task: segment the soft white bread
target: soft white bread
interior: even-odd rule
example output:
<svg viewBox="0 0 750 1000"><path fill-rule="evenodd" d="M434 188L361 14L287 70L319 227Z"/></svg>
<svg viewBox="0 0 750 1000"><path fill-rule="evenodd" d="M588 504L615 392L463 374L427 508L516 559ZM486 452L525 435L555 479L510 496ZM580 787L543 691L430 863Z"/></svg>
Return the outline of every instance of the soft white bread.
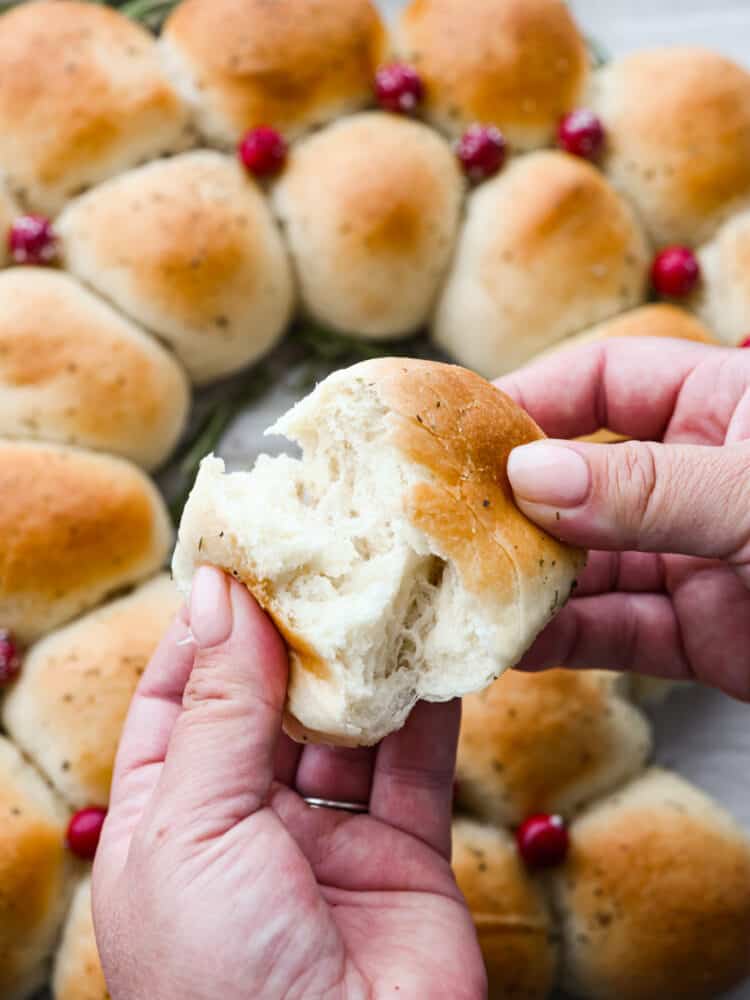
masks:
<svg viewBox="0 0 750 1000"><path fill-rule="evenodd" d="M5 1000L26 1000L42 987L48 976L48 964L67 905L71 870L64 842L68 814L49 787L9 741L0 736L0 996Z"/></svg>
<svg viewBox="0 0 750 1000"><path fill-rule="evenodd" d="M516 149L527 150L549 144L561 115L579 105L587 79L589 61L584 41L564 0L411 0L401 16L398 42L406 60L415 66L424 81L426 92L425 113L435 125L455 135L474 122L498 125Z"/></svg>
<svg viewBox="0 0 750 1000"><path fill-rule="evenodd" d="M41 0L19 5L3 15L0 24L0 167L7 172L11 187L23 204L48 214L56 213L68 197L141 161L183 148L189 141L187 111L160 67L155 40L148 32L128 18L104 6L70 0Z"/></svg>
<svg viewBox="0 0 750 1000"><path fill-rule="evenodd" d="M467 217L460 235L452 268L439 301L432 332L437 343L463 364L492 379L524 363L541 350L582 329L641 303L646 295L649 254L647 243L633 212L592 165L564 153L550 151L530 154L515 160L494 179L480 186L469 198Z"/></svg>
<svg viewBox="0 0 750 1000"><path fill-rule="evenodd" d="M20 213L19 208L8 192L4 183L0 183L0 267L6 267L10 261L10 257L8 247L8 235L12 222Z"/></svg>
<svg viewBox="0 0 750 1000"><path fill-rule="evenodd" d="M645 716L626 699L626 686L611 674L599 671L582 672L553 670L533 675L510 670L483 692L464 698L457 768L459 804L484 820L502 825L517 825L530 815L542 812L570 815L597 796L609 791L641 769L651 749L651 732Z"/></svg>
<svg viewBox="0 0 750 1000"><path fill-rule="evenodd" d="M750 199L750 73L716 52L694 47L670 47L637 52L612 61L596 75L592 104L607 129L607 150L604 166L612 181L632 200L653 240L660 245L672 243L696 244L710 237L722 220Z"/></svg>
<svg viewBox="0 0 750 1000"><path fill-rule="evenodd" d="M282 335L293 309L293 282L280 234L261 191L234 158L210 151L195 151L140 167L100 186L70 204L56 225L63 241L66 265L74 274L171 345L198 384L243 367L269 350Z"/></svg>
<svg viewBox="0 0 750 1000"><path fill-rule="evenodd" d="M733 345L750 335L750 211L745 211L726 222L713 239L701 248L698 254L702 276L702 282L692 300L692 306L700 317L714 329L724 342Z"/></svg>
<svg viewBox="0 0 750 1000"><path fill-rule="evenodd" d="M348 745L373 744L402 725L418 698L441 702L483 687L517 661L539 631L568 598L583 553L558 543L527 520L515 506L506 474L506 459L512 447L543 436L527 414L479 376L455 367L417 360L377 359L332 374L271 429L301 443L303 459L261 457L252 471L226 475L220 459L205 459L183 516L173 567L176 583L187 593L194 570L201 562L220 566L245 583L274 620L290 646L291 670L287 727L293 736Z"/></svg>
<svg viewBox="0 0 750 1000"><path fill-rule="evenodd" d="M713 1000L750 973L750 843L729 816L705 795L675 775L655 769L582 815L571 827L571 848L567 864L553 875L556 908L562 919L565 988L574 996L590 1000L651 1000L668 996L685 1000Z"/></svg>
<svg viewBox="0 0 750 1000"><path fill-rule="evenodd" d="M0 627L11 631L26 644L99 602L110 593L151 575L163 565L172 544L172 530L163 500L153 484L140 470L123 459L57 445L0 440L0 599Z"/></svg>
<svg viewBox="0 0 750 1000"><path fill-rule="evenodd" d="M116 751L127 711L139 678L181 604L180 595L169 577L163 574L128 595L103 606L33 645L25 656L21 675L3 704L3 723L7 732L74 808L107 804Z"/></svg>
<svg viewBox="0 0 750 1000"><path fill-rule="evenodd" d="M557 956L552 924L541 890L531 879L520 861L514 840L507 832L464 819L456 819L453 825L453 846L452 865L456 880L465 898L475 924L488 975L488 1000L545 1000L554 984Z"/></svg>
<svg viewBox="0 0 750 1000"><path fill-rule="evenodd" d="M97 948L91 906L91 877L85 877L78 885L65 923L62 937L55 960L52 987L53 1000L110 1000Z"/></svg>
<svg viewBox="0 0 750 1000"><path fill-rule="evenodd" d="M0 435L68 443L118 454L150 469L167 459L186 423L190 398L189 385L183 370L168 351L65 273L47 268L21 267L0 271Z"/></svg>
<svg viewBox="0 0 750 1000"><path fill-rule="evenodd" d="M275 207L285 227L306 310L322 324L350 334L376 338L408 335L425 324L451 257L457 231L464 184L454 153L447 142L425 125L393 115L373 111L343 119L295 146L284 174L275 189Z"/></svg>
<svg viewBox="0 0 750 1000"><path fill-rule="evenodd" d="M386 31L372 0L318 0L312 8L307 0L184 0L167 20L161 40L164 64L179 91L192 106L202 135L212 143L224 148L234 144L246 129L262 124L272 125L289 137L371 102L376 68L386 57L388 46Z"/></svg>

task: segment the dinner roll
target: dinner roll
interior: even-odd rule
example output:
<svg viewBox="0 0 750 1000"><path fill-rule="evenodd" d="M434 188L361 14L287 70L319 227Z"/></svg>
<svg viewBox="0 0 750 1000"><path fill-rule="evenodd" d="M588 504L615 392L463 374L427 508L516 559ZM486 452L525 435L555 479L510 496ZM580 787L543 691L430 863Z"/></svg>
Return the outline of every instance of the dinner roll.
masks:
<svg viewBox="0 0 750 1000"><path fill-rule="evenodd" d="M193 108L202 134L212 143L224 147L234 144L246 129L261 124L272 125L290 137L371 101L375 71L387 52L387 34L372 0L317 0L313 6L306 0L184 0L167 20L161 41L165 65L176 85Z"/></svg>
<svg viewBox="0 0 750 1000"><path fill-rule="evenodd" d="M594 1000L650 1000L669 997L684 1000L712 1000L750 973L750 843L724 810L679 777L655 769L583 814L570 828L571 848L566 866L553 876L556 906L562 918L565 986L573 996Z"/></svg>
<svg viewBox="0 0 750 1000"><path fill-rule="evenodd" d="M65 924L62 938L55 961L52 988L53 1000L110 1000L99 957L94 930L91 906L91 877L85 877L78 885Z"/></svg>
<svg viewBox="0 0 750 1000"><path fill-rule="evenodd" d="M8 246L8 236L13 221L21 212L7 190L4 183L0 183L0 267L6 267L10 262L10 256Z"/></svg>
<svg viewBox="0 0 750 1000"><path fill-rule="evenodd" d="M296 267L304 305L317 322L349 334L374 338L406 336L425 324L448 264L455 241L464 186L456 158L448 143L423 124L390 114L371 112L345 118L296 146L284 175L275 190L275 208L283 221Z"/></svg>
<svg viewBox="0 0 750 1000"><path fill-rule="evenodd" d="M437 343L462 363L493 379L524 363L543 348L643 301L647 290L648 246L632 211L591 164L561 152L545 151L518 158L494 179L480 186L469 198L467 218L460 235L452 269L439 301L432 332Z"/></svg>
<svg viewBox="0 0 750 1000"><path fill-rule="evenodd" d="M402 14L399 27L399 46L407 61L416 68L426 87L425 113L434 124L456 136L467 126L476 122L498 125L514 147L525 150L545 145L552 139L561 115L579 105L587 78L589 61L584 41L564 0L411 0Z"/></svg>
<svg viewBox="0 0 750 1000"><path fill-rule="evenodd" d="M184 147L189 141L187 111L160 68L155 41L151 34L125 16L104 6L70 0L42 0L21 4L2 15L0 26L0 168L7 172L12 189L28 207L53 215L68 197L139 162Z"/></svg>
<svg viewBox="0 0 750 1000"><path fill-rule="evenodd" d="M484 820L514 826L533 814L544 812L571 815L585 803L617 786L642 768L652 746L649 722L636 707L627 701L625 684L613 675L601 671L579 672L567 670L553 670L531 675L510 670L482 693L469 695L464 699L457 767L459 804Z"/></svg>
<svg viewBox="0 0 750 1000"><path fill-rule="evenodd" d="M511 448L543 436L530 417L500 391L472 373L450 366L408 359L375 359L332 374L271 429L301 444L303 458L261 456L252 471L225 474L222 460L211 457L203 462L182 519L172 571L184 594L198 564L218 565L245 583L276 623L291 649L287 729L294 737L348 745L373 744L403 725L416 700L443 701L483 687L519 658L541 628L566 601L583 560L581 551L560 544L526 519L514 504L505 469Z"/></svg>
<svg viewBox="0 0 750 1000"><path fill-rule="evenodd" d="M5 1000L25 1000L41 988L47 979L48 963L67 904L70 874L68 855L64 847L67 813L51 790L9 741L0 736L0 996Z"/></svg>
<svg viewBox="0 0 750 1000"><path fill-rule="evenodd" d="M68 275L48 268L18 267L0 272L0 435L17 438L36 438L79 445L120 454L150 469L167 459L186 423L189 404L189 385L182 369L165 349Z"/></svg>
<svg viewBox="0 0 750 1000"><path fill-rule="evenodd" d="M241 368L267 352L281 336L291 315L293 295L292 278L280 235L259 188L234 158L210 151L195 151L140 167L98 187L69 205L58 222L68 269L138 321L168 342L184 363L195 382L202 383Z"/></svg>
<svg viewBox="0 0 750 1000"><path fill-rule="evenodd" d="M21 676L6 698L3 708L3 723L8 733L73 807L107 806L116 750L129 705L139 679L182 601L170 578L163 574L129 594L92 612L35 644L25 656Z"/></svg>
<svg viewBox="0 0 750 1000"><path fill-rule="evenodd" d="M734 345L750 335L750 211L746 211L729 220L719 231L714 239L701 248L698 255L703 279L693 298L692 304L699 316L714 328L724 342Z"/></svg>
<svg viewBox="0 0 750 1000"><path fill-rule="evenodd" d="M453 872L472 914L488 974L489 1000L544 1000L553 987L557 955L551 920L541 891L531 879L520 861L514 841L508 833L464 819L457 819L453 825Z"/></svg>
<svg viewBox="0 0 750 1000"><path fill-rule="evenodd" d="M611 180L633 201L654 241L660 245L672 243L696 244L708 238L727 215L750 200L750 73L715 52L695 47L669 47L637 52L612 61L597 74L592 104L607 130L607 153L604 163Z"/></svg>
<svg viewBox="0 0 750 1000"><path fill-rule="evenodd" d="M0 440L0 537L8 541L0 547L0 627L11 631L23 643L32 641L95 604L110 593L151 575L164 563L171 545L172 535L168 514L158 491L142 472L123 459L52 444Z"/></svg>

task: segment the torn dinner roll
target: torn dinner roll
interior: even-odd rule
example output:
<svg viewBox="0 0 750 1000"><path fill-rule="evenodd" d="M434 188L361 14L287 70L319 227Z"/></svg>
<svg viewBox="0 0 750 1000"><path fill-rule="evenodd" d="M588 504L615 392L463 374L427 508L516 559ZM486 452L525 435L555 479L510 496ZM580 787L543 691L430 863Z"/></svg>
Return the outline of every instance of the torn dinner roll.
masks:
<svg viewBox="0 0 750 1000"><path fill-rule="evenodd" d="M181 605L181 598L170 577L162 574L127 595L102 606L34 644L24 657L23 670L4 701L2 712L3 725L16 743L50 780L62 796L76 809L107 805L116 752L124 722L136 686L151 657Z"/></svg>
<svg viewBox="0 0 750 1000"><path fill-rule="evenodd" d="M332 374L271 429L300 443L303 459L261 456L252 471L226 474L221 459L205 459L183 515L172 569L177 583L186 594L196 568L203 563L217 565L245 583L288 641L291 668L286 729L296 738L347 745L373 744L402 725L417 700L445 701L483 687L518 660L542 627L566 601L584 559L582 552L557 542L533 524L516 508L505 470L510 449L543 436L530 417L501 392L472 373L453 366L407 359L378 359Z"/></svg>
<svg viewBox="0 0 750 1000"><path fill-rule="evenodd" d="M71 196L138 163L185 147L190 141L188 113L159 64L156 43L152 34L129 18L106 6L72 0L42 0L13 7L0 18L0 167L7 174L11 190L28 209L54 215Z"/></svg>
<svg viewBox="0 0 750 1000"><path fill-rule="evenodd" d="M96 604L111 593L152 575L163 565L172 544L172 531L168 513L157 488L139 469L127 461L107 455L46 443L0 440L0 537L8 541L0 547L0 628L10 631L24 644L34 640Z"/></svg>
<svg viewBox="0 0 750 1000"><path fill-rule="evenodd" d="M53 441L119 454L149 469L159 465L169 456L186 424L190 401L189 385L185 373L174 357L144 332L65 273L47 268L21 267L0 271L0 436Z"/></svg>
<svg viewBox="0 0 750 1000"><path fill-rule="evenodd" d="M293 311L294 292L291 271L280 234L261 190L234 158L203 149L149 164L107 182L70 204L57 223L66 265L72 273L172 347L196 383L202 384L250 364L271 349L283 334Z"/></svg>
<svg viewBox="0 0 750 1000"><path fill-rule="evenodd" d="M433 340L456 360L489 378L497 377L525 363L542 350L579 331L645 301L650 250L632 210L593 166L563 152L545 151L519 157L493 179L479 186L470 196L451 269L440 296L432 326Z"/></svg>

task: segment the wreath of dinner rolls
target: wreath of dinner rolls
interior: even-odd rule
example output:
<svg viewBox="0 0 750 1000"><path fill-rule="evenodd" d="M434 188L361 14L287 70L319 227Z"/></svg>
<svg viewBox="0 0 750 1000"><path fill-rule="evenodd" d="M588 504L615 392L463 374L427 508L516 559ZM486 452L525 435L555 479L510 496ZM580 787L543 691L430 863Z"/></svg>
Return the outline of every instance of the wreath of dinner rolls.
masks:
<svg viewBox="0 0 750 1000"><path fill-rule="evenodd" d="M161 496L147 477L129 462L110 456L51 444L0 440L0 537L8 542L0 547L0 623L25 644L98 603L110 593L150 576L165 563L173 538L169 518Z"/></svg>
<svg viewBox="0 0 750 1000"><path fill-rule="evenodd" d="M110 1000L109 994L98 954L91 907L91 877L87 876L80 880L65 922L62 936L55 960L52 982L53 1000Z"/></svg>
<svg viewBox="0 0 750 1000"><path fill-rule="evenodd" d="M526 362L540 350L582 329L641 303L646 298L648 246L633 211L594 167L565 153L544 151L517 158L495 178L478 187L468 200L466 221L459 238L452 269L439 301L433 329L434 340L455 358L489 378L497 377Z"/></svg>
<svg viewBox="0 0 750 1000"><path fill-rule="evenodd" d="M411 334L425 325L453 250L465 184L454 154L447 142L425 125L385 113L371 112L345 118L297 144L274 193L274 202L285 229L298 275L304 309L319 323L343 332L370 338L396 337Z"/></svg>
<svg viewBox="0 0 750 1000"><path fill-rule="evenodd" d="M12 192L30 209L55 214L65 200L81 190L142 161L181 149L189 143L188 115L160 65L154 36L126 17L106 7L75 0L40 0L18 5L2 15L0 38L0 168L8 177Z"/></svg>
<svg viewBox="0 0 750 1000"><path fill-rule="evenodd" d="M277 342L288 326L294 299L291 274L280 235L259 188L234 159L213 151L194 151L143 166L111 180L71 203L56 224L64 244L65 264L74 274L173 347L195 382L203 383L251 363Z"/></svg>
<svg viewBox="0 0 750 1000"><path fill-rule="evenodd" d="M589 57L583 40L564 0L411 0L401 15L397 35L401 54L417 69L425 84L424 114L439 128L456 135L475 122L497 125L517 150L528 150L550 143L562 115L581 103L589 69Z"/></svg>
<svg viewBox="0 0 750 1000"><path fill-rule="evenodd" d="M669 47L635 52L613 61L596 75L592 105L606 127L607 143L604 166L612 182L632 200L655 244L684 243L694 246L708 238L729 214L750 202L750 73L728 59L706 49L691 47Z"/></svg>
<svg viewBox="0 0 750 1000"><path fill-rule="evenodd" d="M66 627L45 637L27 652L21 677L5 699L1 716L6 731L49 779L73 808L107 805L117 745L132 696L149 660L181 605L181 598L170 578L163 574L130 593L87 614Z"/></svg>
<svg viewBox="0 0 750 1000"><path fill-rule="evenodd" d="M234 145L246 129L269 122L289 137L371 102L375 71L388 55L387 33L372 0L275 0L186 0L177 7L165 25L162 41L165 62L177 87L192 106L202 134L210 143L225 147Z"/></svg>
<svg viewBox="0 0 750 1000"><path fill-rule="evenodd" d="M0 270L0 436L56 441L119 454L149 469L159 465L170 455L187 421L190 397L186 376L174 358L149 336L65 273L38 266Z"/></svg>
<svg viewBox="0 0 750 1000"><path fill-rule="evenodd" d="M750 312L750 210L735 216L725 223L712 240L703 246L698 253L702 275L702 282L694 297L693 306L700 317L715 330L725 343L733 345L748 336Z"/></svg>

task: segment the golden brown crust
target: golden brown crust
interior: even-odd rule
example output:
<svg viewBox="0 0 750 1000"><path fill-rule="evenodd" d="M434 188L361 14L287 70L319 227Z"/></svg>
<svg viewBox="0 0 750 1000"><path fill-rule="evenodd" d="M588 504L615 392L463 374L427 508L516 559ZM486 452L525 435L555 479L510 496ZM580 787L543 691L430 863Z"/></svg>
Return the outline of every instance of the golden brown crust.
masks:
<svg viewBox="0 0 750 1000"><path fill-rule="evenodd" d="M544 1000L553 986L556 962L556 951L552 938L551 922L540 891L530 879L520 862L513 840L506 832L458 819L453 826L453 854L452 865L456 879L472 914L487 969L490 1000Z"/></svg>
<svg viewBox="0 0 750 1000"><path fill-rule="evenodd" d="M696 47L673 47L637 52L617 60L603 70L598 88L597 111L602 115L608 133L607 171L635 202L651 234L658 243L683 242L694 243L706 238L738 201L750 199L750 73L718 53Z"/></svg>
<svg viewBox="0 0 750 1000"><path fill-rule="evenodd" d="M41 268L13 268L0 273L0 433L10 437L55 440L118 453L150 468L165 458L183 428L189 405L189 391L186 376L170 354L139 330L63 273Z"/></svg>
<svg viewBox="0 0 750 1000"><path fill-rule="evenodd" d="M412 0L400 21L401 48L422 76L426 87L426 113L440 125L458 133L467 125L476 122L497 124L519 148L532 148L548 141L561 115L578 104L587 76L588 58L585 45L566 4L559 0Z"/></svg>
<svg viewBox="0 0 750 1000"><path fill-rule="evenodd" d="M75 894L66 922L61 943L56 959L52 986L55 1000L111 1000L100 961L95 936L91 906L91 880L88 876L80 884Z"/></svg>
<svg viewBox="0 0 750 1000"><path fill-rule="evenodd" d="M0 622L27 641L51 629L106 594L156 570L165 559L172 536L166 511L156 489L133 465L110 457L57 446L0 441L0 536L6 541L0 549Z"/></svg>
<svg viewBox="0 0 750 1000"><path fill-rule="evenodd" d="M641 766L649 748L648 726L633 707L613 697L613 680L600 672L581 673L565 670L553 670L538 674L525 674L510 670L483 692L464 697L457 769L460 804L488 821L518 823L528 816L540 812L571 812L591 795L602 792Z"/></svg>
<svg viewBox="0 0 750 1000"><path fill-rule="evenodd" d="M650 1000L655 997L679 997L686 1000L717 997L750 973L750 846L741 834L711 814L712 804L707 801L699 812L685 799L676 779L665 785L663 800L639 801L638 782L630 786L621 802L617 795L571 826L571 854L560 878L559 901L565 910L569 959L568 977L574 993L609 1000Z"/></svg>
<svg viewBox="0 0 750 1000"><path fill-rule="evenodd" d="M568 576L571 582L585 561L582 550L561 544L528 520L516 506L505 468L511 449L544 436L531 417L499 390L476 374L455 366L408 359L387 359L365 363L383 401L400 418L394 433L394 441L408 459L431 471L431 479L415 486L406 500L412 522L437 543L446 557L455 563L466 589L481 597L489 595L509 601L520 598L521 581L528 580L546 584L549 577ZM570 594L561 590L556 593L548 610L550 615L562 606Z"/></svg>
<svg viewBox="0 0 750 1000"><path fill-rule="evenodd" d="M0 160L21 199L45 210L54 210L77 188L145 157L171 148L185 127L185 112L159 67L153 37L139 25L107 7L70 0L43 0L21 5L3 15L0 33Z"/></svg>
<svg viewBox="0 0 750 1000"><path fill-rule="evenodd" d="M236 138L250 127L266 123L288 133L325 121L346 108L356 108L371 100L375 70L387 52L386 31L371 0L318 0L312 8L306 0L278 0L270 5L266 0L184 0L168 19L164 33L165 42L180 53L180 58L191 77L204 118L217 116L220 122L203 130Z"/></svg>

